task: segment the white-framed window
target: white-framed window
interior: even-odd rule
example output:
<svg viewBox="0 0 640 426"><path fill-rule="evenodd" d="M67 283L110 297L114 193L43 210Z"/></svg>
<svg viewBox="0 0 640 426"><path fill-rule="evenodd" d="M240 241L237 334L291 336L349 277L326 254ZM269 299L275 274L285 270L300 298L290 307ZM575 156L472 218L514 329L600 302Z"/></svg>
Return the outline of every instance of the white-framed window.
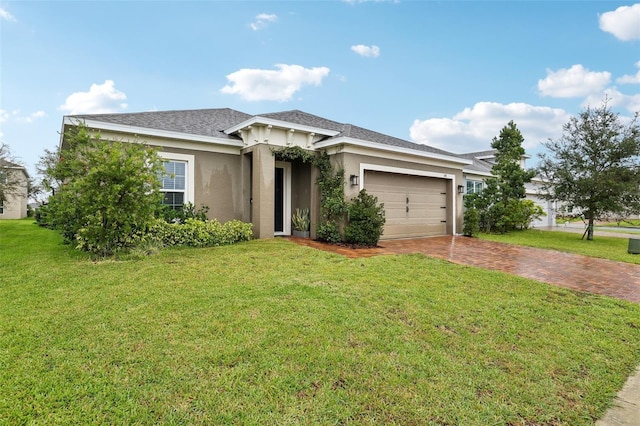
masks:
<svg viewBox="0 0 640 426"><path fill-rule="evenodd" d="M168 205L170 208L180 210L187 203L194 203L194 177L195 161L193 155L181 154L164 152L160 152L159 156L163 161L165 172L160 178L162 183L160 191L163 193L163 204Z"/></svg>
<svg viewBox="0 0 640 426"><path fill-rule="evenodd" d="M466 183L466 194L480 194L482 191L484 187L484 182L480 180L467 180Z"/></svg>
<svg viewBox="0 0 640 426"><path fill-rule="evenodd" d="M4 207L3 203L0 202L0 215L4 215Z"/></svg>

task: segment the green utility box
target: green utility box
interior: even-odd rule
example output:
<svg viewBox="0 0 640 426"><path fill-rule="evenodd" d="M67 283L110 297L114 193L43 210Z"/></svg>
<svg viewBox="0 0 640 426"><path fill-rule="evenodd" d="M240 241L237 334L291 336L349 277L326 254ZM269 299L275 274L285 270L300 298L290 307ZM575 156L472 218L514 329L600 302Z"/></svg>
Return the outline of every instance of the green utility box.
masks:
<svg viewBox="0 0 640 426"><path fill-rule="evenodd" d="M633 254L640 254L640 239L632 238L629 239L628 249L628 253Z"/></svg>

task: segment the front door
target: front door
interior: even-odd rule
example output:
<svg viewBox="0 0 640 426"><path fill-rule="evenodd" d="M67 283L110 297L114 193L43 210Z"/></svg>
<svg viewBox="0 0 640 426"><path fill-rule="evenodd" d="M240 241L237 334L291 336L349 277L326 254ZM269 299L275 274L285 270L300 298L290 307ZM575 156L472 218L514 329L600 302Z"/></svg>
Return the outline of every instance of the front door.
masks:
<svg viewBox="0 0 640 426"><path fill-rule="evenodd" d="M291 235L291 167L290 163L276 162L274 174L274 229L275 235Z"/></svg>

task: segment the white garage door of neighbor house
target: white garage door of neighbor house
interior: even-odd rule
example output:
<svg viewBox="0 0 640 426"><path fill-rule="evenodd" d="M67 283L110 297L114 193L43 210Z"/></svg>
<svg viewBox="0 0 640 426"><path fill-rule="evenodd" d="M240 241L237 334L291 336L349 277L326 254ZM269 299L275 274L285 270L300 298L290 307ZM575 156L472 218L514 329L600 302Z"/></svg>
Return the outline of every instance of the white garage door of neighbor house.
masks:
<svg viewBox="0 0 640 426"><path fill-rule="evenodd" d="M416 237L442 235L446 235L447 201L447 181L443 179L375 171L365 171L364 180L364 187L368 193L376 196L379 202L384 203L386 221L384 228L383 239Z"/></svg>

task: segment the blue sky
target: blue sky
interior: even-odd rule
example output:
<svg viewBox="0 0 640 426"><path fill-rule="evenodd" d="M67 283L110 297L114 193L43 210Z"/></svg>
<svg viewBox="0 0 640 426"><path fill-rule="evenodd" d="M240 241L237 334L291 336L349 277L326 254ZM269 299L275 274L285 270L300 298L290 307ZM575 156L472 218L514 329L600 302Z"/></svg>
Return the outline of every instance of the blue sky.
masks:
<svg viewBox="0 0 640 426"><path fill-rule="evenodd" d="M15 157L32 171L44 149L57 146L63 116L68 114L211 108L228 107L252 114L298 109L327 118L458 153L485 150L503 126L513 119L524 135L526 151L535 156L541 149L541 142L560 136L564 122L588 105L599 106L605 95L624 119L640 109L640 3L612 1L117 1L0 1L0 140L9 145Z"/></svg>

